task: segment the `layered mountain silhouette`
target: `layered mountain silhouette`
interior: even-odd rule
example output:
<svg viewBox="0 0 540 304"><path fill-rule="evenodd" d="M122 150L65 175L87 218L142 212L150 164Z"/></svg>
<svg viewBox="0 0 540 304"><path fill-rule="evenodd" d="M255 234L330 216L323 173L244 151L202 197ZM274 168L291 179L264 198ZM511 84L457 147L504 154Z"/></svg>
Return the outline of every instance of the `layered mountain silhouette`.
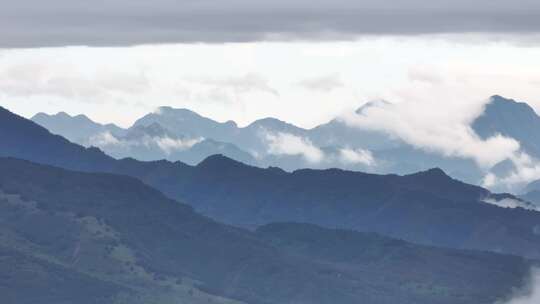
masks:
<svg viewBox="0 0 540 304"><path fill-rule="evenodd" d="M540 180L539 180L532 182L526 186L524 190L522 195L520 197L524 199L533 203L540 208Z"/></svg>
<svg viewBox="0 0 540 304"><path fill-rule="evenodd" d="M246 165L223 156L211 156L196 166L192 166L179 162L172 163L167 161L142 162L132 159L116 160L95 148L85 148L72 143L61 137L50 134L47 130L30 121L15 115L3 109L0 113L0 156L15 157L69 169L90 172L106 172L132 176L159 190L169 197L190 204L195 210L220 221L240 227L253 228L270 223L287 221L309 223L327 227L374 232L422 244L465 249L478 249L519 255L534 258L540 258L540 213L522 208L500 208L510 201L519 205L523 202L511 195L495 195L485 189L460 182L451 178L438 168L410 175L379 175L333 169L325 170L300 170L289 173L277 168L263 169Z"/></svg>
<svg viewBox="0 0 540 304"><path fill-rule="evenodd" d="M52 132L63 136L75 143L88 147L96 146L115 158L132 157L139 160L161 160L180 161L193 165L214 154L221 154L236 160L261 167L275 166L290 171L303 168L323 169L338 168L383 174L387 173L408 174L438 166L451 176L475 184L480 184L485 173L473 160L426 152L386 133L349 126L342 120L337 118L311 129L304 129L274 118L260 119L245 127L239 127L232 121L221 123L202 116L190 110L162 107L137 120L131 128L121 129L113 125L100 125L81 115L72 117L64 113L54 115L38 114L32 119ZM540 135L540 118L529 105L494 95L481 116L471 123L471 128L483 139L499 134L516 139L530 156L540 159L540 147L537 139ZM514 169L513 164L507 162L497 165L494 170L499 174L506 175ZM378 105L381 101L368 103L356 111L360 115L370 108ZM301 148L286 150L292 141ZM143 130L148 129L161 129L159 133Z"/></svg>
<svg viewBox="0 0 540 304"><path fill-rule="evenodd" d="M3 299L13 303L257 303L369 303L378 304L403 303L448 304L452 303L491 304L525 285L532 262L522 258L491 253L444 249L421 246L377 235L344 230L326 229L308 224L276 223L261 227L253 232L221 224L195 213L191 207L170 199L134 178L112 174L75 172L12 158L0 158L0 289ZM221 165L224 170L238 163L230 162ZM470 192L480 191L471 187Z"/></svg>
<svg viewBox="0 0 540 304"><path fill-rule="evenodd" d="M486 107L484 113L473 122L472 126L476 133L482 137L485 138L499 134L516 139L521 145L530 155L540 159L540 116L526 103L517 101L499 96L493 96L490 103Z"/></svg>

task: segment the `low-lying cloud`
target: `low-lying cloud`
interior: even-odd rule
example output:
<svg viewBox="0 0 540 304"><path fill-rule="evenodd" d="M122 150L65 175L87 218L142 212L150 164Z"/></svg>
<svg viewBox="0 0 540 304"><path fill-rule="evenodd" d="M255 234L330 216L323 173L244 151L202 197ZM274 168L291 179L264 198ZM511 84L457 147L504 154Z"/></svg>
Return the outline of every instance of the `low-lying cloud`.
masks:
<svg viewBox="0 0 540 304"><path fill-rule="evenodd" d="M540 271L537 267L531 271L531 277L529 280L528 284L524 289L517 292L512 296L510 300L494 303L497 304L535 304L540 303Z"/></svg>
<svg viewBox="0 0 540 304"><path fill-rule="evenodd" d="M349 125L355 127L382 131L398 137L404 141L418 148L450 157L471 158L482 168L488 169L500 162L514 156L520 150L520 145L516 140L498 135L483 140L471 129L470 124L483 110L482 103L464 100L456 100L451 103L445 103L419 99L420 100L409 100L398 103L378 102L366 107L359 113L346 115L342 118Z"/></svg>
<svg viewBox="0 0 540 304"><path fill-rule="evenodd" d="M292 134L279 132L280 133L265 133L265 139L268 144L268 153L275 155L285 155L302 156L307 161L311 163L319 163L323 161L325 156L324 152L313 144L309 139L298 136Z"/></svg>
<svg viewBox="0 0 540 304"><path fill-rule="evenodd" d="M340 159L342 163L349 164L360 164L368 166L372 166L375 165L375 160L372 154L369 150L361 149L354 149L344 148L339 151L340 155Z"/></svg>
<svg viewBox="0 0 540 304"><path fill-rule="evenodd" d="M167 154L170 154L175 151L183 151L189 149L195 145L203 140L203 138L183 139L175 139L167 137L159 137L153 138L159 148Z"/></svg>
<svg viewBox="0 0 540 304"><path fill-rule="evenodd" d="M522 208L527 210L531 210L538 211L538 207L530 203L515 199L509 198L505 198L498 200L497 200L493 198L489 198L482 200L486 203L492 204L503 208Z"/></svg>
<svg viewBox="0 0 540 304"><path fill-rule="evenodd" d="M150 148L157 147L166 155L179 151L184 151L189 149L198 143L202 142L204 138L188 138L184 139L172 138L166 136L158 137L145 136L137 140L129 139L124 139L120 137L117 137L108 131L106 131L91 137L88 141L87 146L95 146L106 150L110 148L117 149L124 149L128 150L135 147L143 147Z"/></svg>

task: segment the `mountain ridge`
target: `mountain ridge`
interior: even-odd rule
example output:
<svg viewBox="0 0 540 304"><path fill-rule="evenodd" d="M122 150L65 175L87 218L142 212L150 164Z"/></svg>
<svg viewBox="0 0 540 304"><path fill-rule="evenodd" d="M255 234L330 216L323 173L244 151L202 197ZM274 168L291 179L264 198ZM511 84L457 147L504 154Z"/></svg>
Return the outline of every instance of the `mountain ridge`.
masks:
<svg viewBox="0 0 540 304"><path fill-rule="evenodd" d="M312 225L277 223L259 228L257 232L251 232L219 223L195 213L191 207L168 198L134 178L113 174L77 172L13 158L0 158L0 236L5 244L64 265L72 274L88 273L103 280L131 288L123 303L177 303L179 299L192 303L222 303L226 299L258 304L294 303L301 301L312 303L356 303L366 299L375 304L403 303L438 304L489 304L510 294L513 289L524 286L531 262L515 256L421 246L373 234L326 229ZM101 285L89 281L87 303L100 303L105 295L118 297L122 289L96 290ZM413 274L409 267L411 262L425 259L439 265L438 275L431 275L431 266L418 264ZM325 255L298 250L305 246L316 248ZM18 277L12 282L27 287L24 279ZM403 288L404 284L412 284L428 288ZM36 295L50 295L51 291L37 290ZM5 259L0 259L0 270L8 266ZM54 274L53 270L40 274L48 277ZM5 286L0 275L0 290ZM449 291L441 294L440 289Z"/></svg>
<svg viewBox="0 0 540 304"><path fill-rule="evenodd" d="M535 234L535 226L540 220L540 213L519 209L505 209L486 203L491 196L488 190L456 181L437 170L406 176L372 174L332 169L326 170L300 170L289 173L273 169L261 169L225 159L227 170L204 169L177 162L141 162L131 159L114 160L96 149L86 149L51 134L43 128L5 111L0 113L0 156L10 156L58 166L74 170L106 172L133 176L158 189L169 197L189 203L199 212L225 223L243 227L252 228L272 222L287 221L311 223L326 227L375 232L423 244L455 248L488 250L516 254L529 257L540 257L539 235ZM35 152L41 150L46 147L47 155ZM224 157L211 157L214 162ZM498 232L488 231L486 227Z"/></svg>
<svg viewBox="0 0 540 304"><path fill-rule="evenodd" d="M102 141L73 140L73 136L67 136L71 141L87 146L96 145L109 154L117 158L132 157L142 160L167 159L173 161L179 160L193 165L214 154L224 154L230 158L261 167L280 167L288 171L304 168L323 169L335 167L352 170L385 174L390 173L408 174L434 167L440 167L454 177L476 184L482 184L486 173L471 159L454 158L418 149L402 140L384 132L350 127L342 119L336 118L312 128L303 128L275 118L269 117L256 120L241 128L233 121L219 122L185 108L179 109L165 106L138 119L131 128L148 126L156 124L167 130L167 136L161 137L161 144L153 143L154 148L147 151L142 151L148 144L149 138L125 143L120 136L128 130L112 131ZM531 107L524 103L494 95L490 99L481 115L471 122L471 128L481 138L487 138L499 134L516 139L527 153L540 160L540 145L535 143L540 134L540 118ZM508 161L496 165L493 169L497 175L505 176L515 170L515 165ZM388 104L384 101L366 103L355 112L362 113L379 104ZM194 142L203 139L204 145L196 145L174 142L179 138ZM39 121L42 125L54 131L56 129L54 122ZM320 155L314 163L306 151L314 151ZM298 148L294 150L287 149L286 144L293 142ZM518 126L514 126L516 121L525 122ZM67 135L78 128L69 128ZM101 135L106 127L101 125Z"/></svg>

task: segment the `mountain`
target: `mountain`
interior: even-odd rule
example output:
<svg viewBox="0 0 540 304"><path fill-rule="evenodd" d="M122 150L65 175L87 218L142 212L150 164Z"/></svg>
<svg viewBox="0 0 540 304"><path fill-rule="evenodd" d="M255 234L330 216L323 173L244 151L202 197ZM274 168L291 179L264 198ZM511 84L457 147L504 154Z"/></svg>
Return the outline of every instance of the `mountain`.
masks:
<svg viewBox="0 0 540 304"><path fill-rule="evenodd" d="M121 134L125 131L123 129L113 124L100 124L93 121L84 115L71 116L64 112L61 112L54 115L50 115L43 113L39 113L31 118L33 121L43 126L53 133L60 135L73 142L81 144L87 141L91 138L105 132L108 132L112 134Z"/></svg>
<svg viewBox="0 0 540 304"><path fill-rule="evenodd" d="M0 270L0 289L4 298L17 296L16 303L242 303L266 304L283 303L357 303L367 301L374 304L405 303L440 304L489 304L504 298L525 285L532 263L522 258L489 253L425 247L376 235L340 230L331 230L309 225L283 223L263 226L254 233L218 223L197 214L188 206L170 199L133 178L105 173L81 173L10 158L0 158Z"/></svg>
<svg viewBox="0 0 540 304"><path fill-rule="evenodd" d="M527 192L540 191L540 180L536 180L528 184L525 188L525 192Z"/></svg>
<svg viewBox="0 0 540 304"><path fill-rule="evenodd" d="M499 96L493 96L490 103L486 107L482 115L472 123L472 127L475 132L483 138L486 138L498 134L513 138L520 142L525 151L536 158L540 158L540 124L540 117L528 104Z"/></svg>
<svg viewBox="0 0 540 304"><path fill-rule="evenodd" d="M485 189L460 182L449 177L440 168L405 176L368 174L334 169L324 170L300 170L289 173L275 168L263 169L246 165L222 156L211 156L196 166L164 161L142 162L131 159L116 160L95 149L88 149L75 145L27 120L2 109L0 116L0 156L10 156L81 171L118 173L135 177L163 192L170 197L190 204L199 212L223 222L243 227L252 228L274 222L289 221L311 223L326 227L375 232L418 243L455 248L487 250L536 258L540 257L540 236L539 232L540 213L520 208L502 208L496 205L509 205L501 203L519 199L510 195L494 195Z"/></svg>
<svg viewBox="0 0 540 304"><path fill-rule="evenodd" d="M524 193L520 197L525 200L527 200L533 203L540 208L540 180L536 180L538 181L534 181L527 185L524 189Z"/></svg>
<svg viewBox="0 0 540 304"><path fill-rule="evenodd" d="M363 129L352 127L348 125L343 119L335 118L329 122L315 127L309 131L309 138L319 146L361 147L373 151L387 150L399 147L406 144L400 140L380 131ZM376 101L374 102L369 102L356 110L355 113L361 115L371 108L388 103L384 101Z"/></svg>
<svg viewBox="0 0 540 304"><path fill-rule="evenodd" d="M55 115L49 115L42 113L38 114L32 118L33 121L46 128L53 133L61 135L73 142L86 147L97 147L109 155L119 159L129 157L144 161L166 159L172 161L180 160L186 163L195 164L214 154L222 154L242 162L255 165L256 161L250 153L244 151L233 144L193 135L194 133L188 132L176 134L155 121L149 124L138 123L126 130L113 125L102 125L94 122L82 115L74 116L61 112ZM186 110L175 112L175 114L192 113L186 117L197 115ZM167 113L167 109L163 107L162 112Z"/></svg>
<svg viewBox="0 0 540 304"><path fill-rule="evenodd" d="M14 250L3 244L0 248L0 291L3 303L31 304L36 303L76 303L85 304L118 303L121 297L129 297L130 290L120 285L93 277L84 273L75 271L62 265L28 254L23 253L18 250ZM0 201L1 206L4 203Z"/></svg>
<svg viewBox="0 0 540 304"><path fill-rule="evenodd" d="M177 135L195 138L201 137L204 138L210 138L218 141L231 142L227 140L229 138L230 134L235 132L237 128L236 124L231 121L224 123L217 122L186 109L176 109L169 107L160 107L154 112L146 115L135 122L133 126L147 126L157 123Z"/></svg>
<svg viewBox="0 0 540 304"><path fill-rule="evenodd" d="M454 176L468 181L477 182L482 178L481 172L470 168L475 168L475 164L470 161L459 159L452 159L418 150L382 132L352 128L340 119L336 119L312 129L304 129L274 118L266 118L255 121L246 127L240 128L233 122L220 123L186 109L175 109L168 107L163 107L137 120L132 128L110 131L100 124L92 123L97 127L84 138L73 139L71 132L78 128L85 129L86 122L81 124L76 117L71 117L61 113L56 115L66 120L71 119L70 123L64 123L65 130L38 118L49 115L42 114L36 115L32 120L56 133L63 135L74 142L87 147L97 147L115 158L130 157L145 161L164 159L183 162L194 165L211 155L220 154L245 163L262 167L278 167L291 171L301 168L323 169L335 167L371 172L384 173L393 172L405 174L438 166L442 167ZM369 103L356 111L360 113L377 104ZM291 141L299 148L289 151L285 145L290 145ZM319 156L314 159L305 150L315 151Z"/></svg>
<svg viewBox="0 0 540 304"><path fill-rule="evenodd" d="M263 169L247 166L221 156L212 156L191 170L185 170L185 175L178 180L177 186L168 190L167 195L189 202L200 212L221 221L245 227L255 227L269 223L283 221L311 223L326 227L371 231L417 243L455 248L487 250L515 254L535 258L540 257L539 234L540 213L520 208L502 208L496 205L505 206L508 201L520 201L509 194L501 195L491 194L488 190L460 182L449 177L440 168L405 176L368 174L335 169L323 170L300 170L290 173L273 169Z"/></svg>
<svg viewBox="0 0 540 304"><path fill-rule="evenodd" d="M486 172L471 159L459 158L419 149L385 132L351 127L341 117L310 129L305 129L274 118L266 118L258 120L245 127L239 127L232 121L221 123L186 109L176 109L169 107L161 107L137 120L131 128L124 130L110 130L105 126L93 123L79 117L71 117L71 123L55 124L43 122L42 114L35 116L34 120L52 131L84 146L95 146L117 158L131 157L144 161L164 159L194 164L213 154L222 154L239 161L261 167L279 167L289 171L305 168L319 169L338 168L384 174L391 173L408 174L438 166L452 176L473 184L481 184ZM520 141L524 151L540 159L540 147L536 139L540 134L540 117L526 104L494 95L482 114L470 125L483 139L500 133ZM515 166L509 161L498 164L492 169L497 175L504 176L513 170ZM358 115L362 115L386 101L369 102L355 111ZM89 124L94 126L85 138L71 134L77 129L86 130ZM163 130L160 135L140 131L149 128L159 128ZM70 120L66 114L58 114L56 120Z"/></svg>

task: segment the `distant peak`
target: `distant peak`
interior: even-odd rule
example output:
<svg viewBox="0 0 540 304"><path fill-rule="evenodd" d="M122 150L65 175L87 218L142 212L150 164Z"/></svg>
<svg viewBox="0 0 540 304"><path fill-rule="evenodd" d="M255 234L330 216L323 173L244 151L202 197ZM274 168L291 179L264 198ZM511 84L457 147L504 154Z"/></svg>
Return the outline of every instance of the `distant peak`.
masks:
<svg viewBox="0 0 540 304"><path fill-rule="evenodd" d="M216 154L210 156L206 158L198 164L197 163L197 167L202 168L208 168L218 170L232 167L236 167L247 166L247 165L227 157L222 154Z"/></svg>
<svg viewBox="0 0 540 304"><path fill-rule="evenodd" d="M72 116L67 113L63 111L61 111L56 114L52 116L63 117L67 117L71 118Z"/></svg>
<svg viewBox="0 0 540 304"><path fill-rule="evenodd" d="M523 102L519 102L513 99L502 97L504 96L498 95L494 95L490 97L490 104L495 105L503 106L520 105L525 105L528 107L529 107L527 103Z"/></svg>
<svg viewBox="0 0 540 304"><path fill-rule="evenodd" d="M445 172L445 171L440 168L436 167L437 168L433 168L426 170L411 174L410 176L418 176L434 178L442 178L440 177L446 178L450 178Z"/></svg>
<svg viewBox="0 0 540 304"><path fill-rule="evenodd" d="M276 118L271 117L267 117L265 118L259 119L251 123L251 125L261 125L278 124L286 124L285 122L280 120Z"/></svg>
<svg viewBox="0 0 540 304"><path fill-rule="evenodd" d="M381 99L380 100L376 100L370 101L366 103L360 107L354 112L357 114L361 114L363 113L370 108L376 107L380 107L391 104L391 103L385 100Z"/></svg>
<svg viewBox="0 0 540 304"><path fill-rule="evenodd" d="M259 119L253 122L249 125L248 124L247 128L261 127L263 128L278 129L293 130L293 129L297 130L302 129L302 128L290 123L281 120L276 118L271 117L267 117L265 118Z"/></svg>
<svg viewBox="0 0 540 304"><path fill-rule="evenodd" d="M495 95L490 98L489 102L486 106L487 110L496 110L501 111L514 110L518 110L524 113L528 112L537 114L531 106L525 102L520 102L513 99L507 98L499 95Z"/></svg>
<svg viewBox="0 0 540 304"><path fill-rule="evenodd" d="M160 106L162 107L157 108L155 112L155 114L162 115L185 115L196 116L200 116L200 115L193 111L185 108L175 108L168 106Z"/></svg>
<svg viewBox="0 0 540 304"><path fill-rule="evenodd" d="M229 120L224 123L224 124L232 127L237 127L237 123L236 122L232 120Z"/></svg>
<svg viewBox="0 0 540 304"><path fill-rule="evenodd" d="M30 119L32 120L46 118L50 117L50 115L46 113L40 112L36 114Z"/></svg>

